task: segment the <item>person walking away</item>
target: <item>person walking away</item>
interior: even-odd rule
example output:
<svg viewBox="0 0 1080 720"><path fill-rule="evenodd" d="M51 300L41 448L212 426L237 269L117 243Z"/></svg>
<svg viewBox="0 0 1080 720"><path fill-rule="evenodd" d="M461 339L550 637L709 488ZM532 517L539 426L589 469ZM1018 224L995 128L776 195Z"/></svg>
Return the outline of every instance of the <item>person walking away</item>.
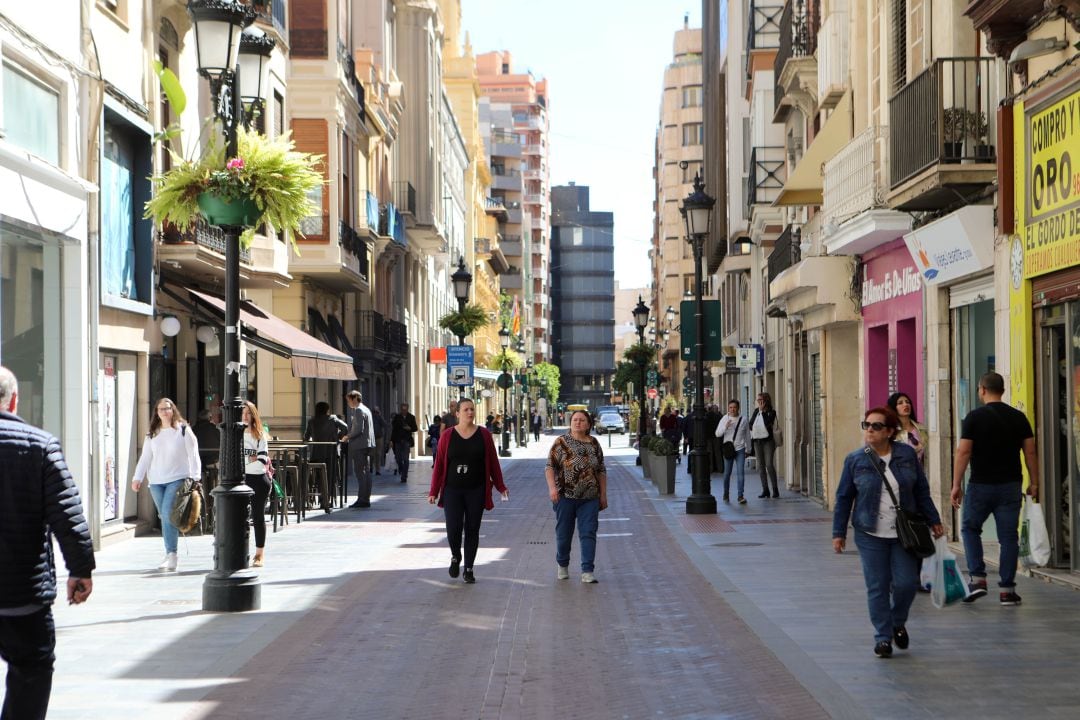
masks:
<svg viewBox="0 0 1080 720"><path fill-rule="evenodd" d="M256 547L251 566L263 567L266 536L265 510L272 482L267 473L269 459L267 435L255 404L246 400L243 405L242 420L244 425L243 446L243 454L245 466L245 483L254 490L249 500Z"/></svg>
<svg viewBox="0 0 1080 720"><path fill-rule="evenodd" d="M151 495L161 523L165 554L157 569L170 572L176 571L178 564L177 552L179 531L171 522L170 517L176 494L185 479L190 478L201 479L201 466L197 439L193 430L189 427L171 399L162 397L155 406L155 414L151 421L149 431L133 476L131 487L137 493L144 480L148 479Z"/></svg>
<svg viewBox="0 0 1080 720"><path fill-rule="evenodd" d="M323 510L329 514L332 500L332 489L336 487L339 480L338 439L349 431L347 423L335 415L331 415L329 403L322 401L315 404L315 413L309 420L305 428L304 435L305 442L334 444L312 445L309 449L309 460L313 463L322 463L327 466L329 475L328 481L331 497L323 497Z"/></svg>
<svg viewBox="0 0 1080 720"><path fill-rule="evenodd" d="M771 395L767 392L760 392L756 399L756 407L749 422L754 453L757 459L762 491L758 498L769 498L771 484L771 498L779 498L778 480L775 462L776 444L774 434L777 420L777 416L772 404Z"/></svg>
<svg viewBox="0 0 1080 720"><path fill-rule="evenodd" d="M1039 468L1032 428L1025 414L1003 402L1004 380L997 372L988 372L979 379L978 395L983 405L970 411L962 421L961 436L955 455L951 499L953 506L959 508L963 500L961 532L970 579L970 593L964 602L971 602L987 594L987 577L981 535L983 525L990 515L994 516L1000 548L999 561L999 601L1001 605L1019 605L1022 599L1015 591L1015 578L1019 551L1018 528L1023 495L1020 455L1022 451L1029 478L1027 493L1031 498L1038 498ZM971 473L965 494L962 480L970 463Z"/></svg>
<svg viewBox="0 0 1080 720"><path fill-rule="evenodd" d="M588 584L595 583L595 554L599 512L607 508L607 476L601 444L591 434L593 420L590 414L577 409L571 415L569 432L556 438L549 453L545 473L549 494L556 516L556 549L557 579L564 580L570 576L568 570L573 535L576 523L581 549L581 582Z"/></svg>
<svg viewBox="0 0 1080 720"><path fill-rule="evenodd" d="M900 423L900 428L896 440L907 444L916 450L917 456L925 471L926 467L925 458L925 449L926 431L917 421L913 402L910 396L902 392L892 393L887 402L887 406L897 413Z"/></svg>
<svg viewBox="0 0 1080 720"><path fill-rule="evenodd" d="M534 409L531 416L530 422L530 426L535 442L539 441L542 428L542 417L538 411L539 410Z"/></svg>
<svg viewBox="0 0 1080 720"><path fill-rule="evenodd" d="M44 720L47 714L54 670L56 638L52 607L57 595L53 537L57 541L67 568L66 596L69 604L81 604L89 598L93 585L91 575L96 566L90 535L76 485L68 468L58 439L24 421L17 415L18 387L14 373L0 365L0 461L5 471L0 473L0 593L0 656L7 665L6 691L0 716L5 720Z"/></svg>
<svg viewBox="0 0 1080 720"><path fill-rule="evenodd" d="M362 396L359 390L352 390L346 396L351 412L351 419L347 439L349 457L357 483L357 499L349 508L357 509L370 507L371 478L368 466L369 452L374 443L373 419L370 411L362 402Z"/></svg>
<svg viewBox="0 0 1080 720"><path fill-rule="evenodd" d="M659 428L662 437L674 446L676 454L676 463L681 463L680 445L681 435L676 415L672 411L671 407L665 407L659 419Z"/></svg>
<svg viewBox="0 0 1080 720"><path fill-rule="evenodd" d="M396 472L400 477L400 483L406 483L408 479L410 457L412 448L415 444L414 434L419 431L415 416L408 412L408 404L402 403L398 412L391 418L391 438L396 464Z"/></svg>
<svg viewBox="0 0 1080 720"><path fill-rule="evenodd" d="M459 422L457 413L458 409L458 401L450 401L448 412L439 416L439 421L441 425L440 429L440 433L456 425Z"/></svg>
<svg viewBox="0 0 1080 720"><path fill-rule="evenodd" d="M200 463L205 474L210 467L216 467L219 461L220 443L220 430L211 419L211 412L208 408L198 412L198 418L192 429L195 435L199 449ZM215 483L205 482L207 492L213 489ZM204 476L204 480L209 479Z"/></svg>
<svg viewBox="0 0 1080 720"><path fill-rule="evenodd" d="M725 453L723 501L728 502L731 473L734 468L736 474L737 488L737 499L739 504L747 504L744 494L746 449L750 442L749 426L740 413L740 401L732 399L728 404L728 413L723 416L717 426L715 436L721 439L722 444L731 443L733 448L733 454Z"/></svg>
<svg viewBox="0 0 1080 720"><path fill-rule="evenodd" d="M374 444L371 450L370 464L373 466L375 475L381 475L381 468L384 463L384 450L386 431L386 424L379 407L375 407L372 411L372 415L374 439Z"/></svg>
<svg viewBox="0 0 1080 720"><path fill-rule="evenodd" d="M434 468L436 461L437 452L439 439L443 431L444 425L442 420L442 416L435 415L432 422L427 429L428 440L427 441L432 457L432 467ZM444 426L448 428L453 426Z"/></svg>
<svg viewBox="0 0 1080 720"><path fill-rule="evenodd" d="M706 434L706 442L710 467L710 474L722 471L724 466L723 457L721 451L722 440L716 436L716 429L722 416L718 408L715 404L710 404L707 409L705 430Z"/></svg>
<svg viewBox="0 0 1080 720"><path fill-rule="evenodd" d="M861 426L864 432L864 446L850 453L845 459L836 494L832 536L833 552L842 553L846 546L847 527L850 520L862 565L870 619L875 631L873 653L880 658L891 658L894 642L899 649L908 649L910 641L906 625L919 578L919 562L917 557L903 548L897 536L896 524L897 514L892 496L905 511L921 513L930 525L935 539L945 534L939 514L932 501L926 475L912 447L894 440L899 428L899 419L889 407L878 407L866 412ZM882 487L887 481L893 496Z"/></svg>
<svg viewBox="0 0 1080 720"><path fill-rule="evenodd" d="M504 483L498 456L491 433L475 424L475 405L471 399L463 398L457 402L457 423L440 435L429 493L429 503L436 504L444 509L447 539L451 552L451 562L448 570L450 577L457 578L463 561L462 580L469 585L475 582L474 564L478 549L483 512L494 508L492 497L493 487L500 492L503 501L509 501L509 492ZM464 557L461 551L464 535Z"/></svg>

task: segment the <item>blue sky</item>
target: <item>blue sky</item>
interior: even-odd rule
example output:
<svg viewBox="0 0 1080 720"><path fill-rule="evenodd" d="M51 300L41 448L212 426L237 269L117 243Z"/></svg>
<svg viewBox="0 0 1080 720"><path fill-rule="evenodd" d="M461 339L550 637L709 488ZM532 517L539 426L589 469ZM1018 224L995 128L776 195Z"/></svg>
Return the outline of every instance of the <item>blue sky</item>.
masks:
<svg viewBox="0 0 1080 720"><path fill-rule="evenodd" d="M615 213L615 274L622 287L641 287L649 282L648 252L653 218L653 147L658 120L664 67L672 60L673 33L682 27L684 14L689 13L690 27L700 27L700 1L696 0L534 0L462 0L462 30L469 33L475 54L496 50L512 51L516 72L532 71L535 77L549 79L550 151L551 182L556 186L574 181L590 187L591 209Z"/></svg>

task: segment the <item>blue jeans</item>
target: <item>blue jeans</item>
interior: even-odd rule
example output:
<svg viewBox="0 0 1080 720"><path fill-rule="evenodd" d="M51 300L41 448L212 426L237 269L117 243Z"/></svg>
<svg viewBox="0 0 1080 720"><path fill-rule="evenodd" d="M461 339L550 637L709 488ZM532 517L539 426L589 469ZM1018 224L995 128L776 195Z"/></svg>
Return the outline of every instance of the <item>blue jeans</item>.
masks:
<svg viewBox="0 0 1080 720"><path fill-rule="evenodd" d="M47 606L31 614L22 616L0 616L0 655L7 664L6 692L0 717L24 720L45 720L50 697L55 657L55 629L51 606Z"/></svg>
<svg viewBox="0 0 1080 720"><path fill-rule="evenodd" d="M983 525L990 515L994 516L1000 548L999 564L1000 588L1015 588L1015 578L1019 551L1018 538L1018 528L1022 502L1021 482L997 484L968 483L963 505L961 532L969 574L977 578L986 578L986 572L981 535Z"/></svg>
<svg viewBox="0 0 1080 720"><path fill-rule="evenodd" d="M561 497L553 506L556 516L556 562L561 567L569 567L573 533L576 521L581 548L581 570L584 574L593 572L595 555L599 508L599 498L586 500Z"/></svg>
<svg viewBox="0 0 1080 720"><path fill-rule="evenodd" d="M880 538L855 529L854 539L860 555L867 592L869 615L875 630L875 642L893 642L893 629L906 625L910 608L916 595L920 569L919 560L904 549L897 538Z"/></svg>
<svg viewBox="0 0 1080 720"><path fill-rule="evenodd" d="M725 500L729 494L730 480L733 468L735 468L737 484L737 496L741 499L744 495L745 473L745 449L737 449L735 458L731 459L725 459L725 463L723 485L724 489L723 493Z"/></svg>
<svg viewBox="0 0 1080 720"><path fill-rule="evenodd" d="M170 515L174 502L176 494L185 479L180 479L164 484L150 484L149 488L161 522L163 537L166 553L177 553L179 530L170 522Z"/></svg>

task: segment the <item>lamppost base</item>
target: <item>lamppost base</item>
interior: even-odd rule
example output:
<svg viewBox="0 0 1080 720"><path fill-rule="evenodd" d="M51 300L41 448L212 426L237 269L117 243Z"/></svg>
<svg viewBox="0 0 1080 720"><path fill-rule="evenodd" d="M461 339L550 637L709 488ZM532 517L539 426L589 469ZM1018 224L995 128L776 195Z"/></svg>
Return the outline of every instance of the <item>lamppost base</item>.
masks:
<svg viewBox="0 0 1080 720"><path fill-rule="evenodd" d="M511 457L512 455L511 451L509 449L505 448L501 448L499 452L499 456L502 457Z"/></svg>
<svg viewBox="0 0 1080 720"><path fill-rule="evenodd" d="M256 575L252 571L245 569L226 575L209 574L204 581L202 607L204 611L217 612L241 612L261 609L261 586Z"/></svg>
<svg viewBox="0 0 1080 720"><path fill-rule="evenodd" d="M690 495L686 501L686 514L717 514L717 502L715 497L711 495Z"/></svg>

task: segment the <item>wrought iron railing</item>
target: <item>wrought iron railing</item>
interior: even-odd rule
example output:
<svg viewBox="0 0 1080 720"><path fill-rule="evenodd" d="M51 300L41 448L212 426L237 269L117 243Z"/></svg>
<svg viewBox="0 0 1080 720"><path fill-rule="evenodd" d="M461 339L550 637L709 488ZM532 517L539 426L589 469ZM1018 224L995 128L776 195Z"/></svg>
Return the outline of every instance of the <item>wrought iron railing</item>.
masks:
<svg viewBox="0 0 1080 720"><path fill-rule="evenodd" d="M408 334L406 325L397 321L389 320L387 323L387 330L388 348L389 352L399 355L405 355L408 350Z"/></svg>
<svg viewBox="0 0 1080 720"><path fill-rule="evenodd" d="M801 261L800 234L794 230L794 226L788 225L778 238L768 259L768 279L770 283L783 271Z"/></svg>
<svg viewBox="0 0 1080 720"><path fill-rule="evenodd" d="M780 26L779 26L784 4L781 0L750 0L747 16L747 29L746 52L744 59L744 67L745 77L749 80L751 73L751 67L750 58L752 50L777 48L779 43Z"/></svg>
<svg viewBox="0 0 1080 720"><path fill-rule="evenodd" d="M227 237L220 227L210 225L201 219L197 219L193 229L180 233L171 228L167 230L163 229L158 235L159 241L168 244L176 244L192 242L215 252L225 257ZM247 264L251 263L251 249L241 247L239 257L240 261Z"/></svg>
<svg viewBox="0 0 1080 720"><path fill-rule="evenodd" d="M752 148L747 181L746 198L747 218L752 217L753 206L760 203L764 204L773 202L783 188L786 175L785 165L784 148L779 146L761 146Z"/></svg>
<svg viewBox="0 0 1080 720"><path fill-rule="evenodd" d="M785 65L792 58L812 56L816 50L817 40L817 30L818 0L787 0L784 6L779 25L779 46L774 62L774 80L775 84L774 101L774 110L781 107L785 93L779 82ZM812 2L814 7L810 8Z"/></svg>
<svg viewBox="0 0 1080 720"><path fill-rule="evenodd" d="M415 216L416 212L416 192L414 186L408 181L400 180L393 183L394 199L395 205L403 212Z"/></svg>
<svg viewBox="0 0 1080 720"><path fill-rule="evenodd" d="M365 280L369 280L369 266L367 249L367 245L362 235L358 233L350 226L342 220L339 224L339 244L346 252L356 257L358 264L358 269L360 274Z"/></svg>
<svg viewBox="0 0 1080 720"><path fill-rule="evenodd" d="M939 58L895 94L889 101L890 137L890 183L893 189L934 164L955 164L967 161L978 163L996 163L996 154L993 142L996 136L996 118L995 111L1002 94L995 58L991 57Z"/></svg>
<svg viewBox="0 0 1080 720"><path fill-rule="evenodd" d="M388 342L387 322L380 312L369 310L362 310L357 312L359 327L359 332L355 346L356 350L374 350L387 351L389 347Z"/></svg>

